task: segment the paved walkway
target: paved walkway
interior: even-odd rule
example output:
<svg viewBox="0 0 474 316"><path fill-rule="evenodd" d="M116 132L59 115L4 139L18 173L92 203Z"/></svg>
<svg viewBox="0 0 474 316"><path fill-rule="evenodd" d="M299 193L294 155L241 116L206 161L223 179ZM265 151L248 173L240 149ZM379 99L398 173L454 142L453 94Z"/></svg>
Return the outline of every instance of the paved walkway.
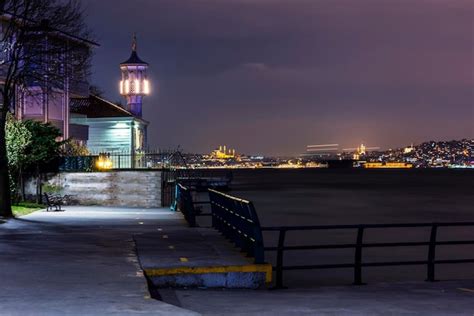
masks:
<svg viewBox="0 0 474 316"><path fill-rule="evenodd" d="M180 231L189 231L180 215L164 209L143 210L139 209L88 207L67 207L66 212L55 213L37 212L16 220L12 220L0 225L0 315L192 315L202 314L215 315L474 315L474 281L457 281L379 284L363 286L316 287L309 289L294 289L275 291L265 290L160 290L160 294L168 304L150 298L145 279L138 263L133 239L155 234L172 236ZM147 260L160 260L160 256L151 253Z"/></svg>
<svg viewBox="0 0 474 316"><path fill-rule="evenodd" d="M252 289L264 286L272 280L272 266L268 264L254 264L254 259L246 256L230 242L223 237L218 231L212 228L192 228L181 226L167 226L161 230L134 236L137 251L141 266L152 283L159 288L177 287L222 288L243 288Z"/></svg>
<svg viewBox="0 0 474 316"><path fill-rule="evenodd" d="M178 305L196 311L205 315L266 315L270 316L281 315L329 315L334 316L347 315L368 316L375 315L379 316L394 315L423 315L436 316L461 315L472 316L474 312L474 281L444 281L443 282L427 283L423 282L409 283L376 284L364 286L330 286L301 289L247 291L239 290L179 290L172 293L167 293L166 298Z"/></svg>
<svg viewBox="0 0 474 316"><path fill-rule="evenodd" d="M180 216L164 209L152 209L154 210L92 207L74 207L68 206L66 212L48 213L40 211L0 225L0 315L163 315L194 315L194 313L150 298L145 279L138 263L134 247L133 235L154 231L167 225L184 226Z"/></svg>

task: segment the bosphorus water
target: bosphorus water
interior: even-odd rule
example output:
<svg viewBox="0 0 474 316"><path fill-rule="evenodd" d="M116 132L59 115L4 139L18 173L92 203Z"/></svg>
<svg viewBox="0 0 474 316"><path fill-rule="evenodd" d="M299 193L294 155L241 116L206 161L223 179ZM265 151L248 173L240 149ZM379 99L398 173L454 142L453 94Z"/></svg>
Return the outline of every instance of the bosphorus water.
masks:
<svg viewBox="0 0 474 316"><path fill-rule="evenodd" d="M255 170L233 170L232 195L253 201L263 226L354 224L474 221L474 170L423 169L409 170L375 170L353 169L342 170L320 169L257 169ZM285 283L291 286L310 286L328 284L347 284L352 282L352 269L347 269L292 271L285 272ZM354 249L336 250L293 251L285 253L285 264L294 265L336 263L352 263L354 259ZM364 268L363 279L367 282L390 281L423 281L426 276L426 266ZM294 232L288 233L287 245L338 243L355 243L356 231ZM364 249L364 262L418 260L426 260L427 246L406 248ZM366 231L363 242L402 241L429 241L429 228L405 229L375 229ZM474 279L474 264L436 266L438 279L469 278ZM437 251L437 259L474 258L474 246L440 246ZM443 228L439 230L438 240L474 239L474 227L464 228ZM266 245L276 245L277 235L267 232L264 237ZM268 261L274 262L274 253L266 253Z"/></svg>

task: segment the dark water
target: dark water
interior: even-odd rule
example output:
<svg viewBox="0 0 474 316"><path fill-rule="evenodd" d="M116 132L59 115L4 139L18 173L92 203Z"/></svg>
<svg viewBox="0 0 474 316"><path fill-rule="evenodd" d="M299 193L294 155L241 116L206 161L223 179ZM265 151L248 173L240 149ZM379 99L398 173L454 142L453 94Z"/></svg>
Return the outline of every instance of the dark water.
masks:
<svg viewBox="0 0 474 316"><path fill-rule="evenodd" d="M263 169L259 170L238 170L233 172L234 178L230 194L253 201L263 226L380 223L474 221L474 172L470 170L358 170L301 169L297 170ZM291 286L312 286L322 284L346 284L352 282L352 269L336 269L334 270L314 270L285 272L285 283ZM345 250L320 250L287 252L284 264L295 265L337 263L352 263L354 256L354 249ZM420 266L367 268L363 271L364 281L370 282L412 280L424 280L426 275L426 267ZM333 231L296 233L288 233L288 245L335 243L355 243L355 230L347 231ZM363 260L367 262L409 260L425 260L427 255L427 246L406 248L370 249L364 250ZM428 241L430 230L423 228L413 229L376 229L366 231L364 242L401 241ZM468 277L474 279L474 265L470 264L440 266L437 270L437 277L443 279L464 278ZM474 246L441 246L437 252L437 259L474 258ZM474 227L468 228L441 228L438 235L439 240L474 239ZM265 245L275 245L277 238L275 234L265 234ZM268 252L267 260L274 263L274 254Z"/></svg>

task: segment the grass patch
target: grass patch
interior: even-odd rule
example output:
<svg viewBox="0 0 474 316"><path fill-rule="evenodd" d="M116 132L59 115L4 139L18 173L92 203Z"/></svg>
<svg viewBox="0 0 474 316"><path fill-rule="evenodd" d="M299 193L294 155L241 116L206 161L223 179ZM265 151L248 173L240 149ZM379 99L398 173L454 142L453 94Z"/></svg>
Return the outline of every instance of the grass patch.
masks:
<svg viewBox="0 0 474 316"><path fill-rule="evenodd" d="M39 204L26 202L22 202L11 206L12 210L15 217L19 217L22 216L27 215L33 212L44 208L46 206Z"/></svg>

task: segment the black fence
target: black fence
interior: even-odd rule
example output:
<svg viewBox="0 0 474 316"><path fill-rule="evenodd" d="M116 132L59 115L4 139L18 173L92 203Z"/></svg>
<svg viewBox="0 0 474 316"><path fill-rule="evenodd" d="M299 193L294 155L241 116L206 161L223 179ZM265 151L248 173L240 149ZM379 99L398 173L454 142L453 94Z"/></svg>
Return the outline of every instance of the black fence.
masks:
<svg viewBox="0 0 474 316"><path fill-rule="evenodd" d="M220 192L215 190L209 189L209 196L211 205L212 221L212 227L216 229L243 251L249 256L253 257L256 264L264 263L264 251L263 238L259 220L255 209L252 202L237 198Z"/></svg>
<svg viewBox="0 0 474 316"><path fill-rule="evenodd" d="M162 185L161 189L162 197L162 205L166 207L166 206L170 206L173 210L177 207L176 202L177 204L177 199L176 199L178 187L177 189L177 179L179 179L181 170L177 171L178 170L166 169L162 169Z"/></svg>
<svg viewBox="0 0 474 316"><path fill-rule="evenodd" d="M397 266L418 265L427 265L427 281L435 282L435 268L437 264L474 263L474 258L440 260L436 260L436 255L437 246L444 246L465 245L474 244L474 240L437 241L437 235L438 229L442 227L459 227L474 226L474 222L455 222L451 223L421 223L387 224L345 225L305 226L261 227L262 231L275 231L279 232L278 243L277 247L264 247L265 251L277 251L277 261L274 269L276 272L276 288L284 288L283 283L283 270L290 270L324 269L339 268L354 268L354 285L362 285L362 267L369 267ZM309 265L288 266L284 265L284 259L285 251L310 250L333 249L348 249L355 249L354 256L354 263ZM308 231L311 230L357 230L356 241L350 244L324 244L297 246L285 246L285 241L287 232L294 231ZM370 229L382 228L386 229L408 228L421 228L431 227L430 237L428 241L402 242L395 242L363 243L364 231ZM415 247L423 246L428 247L428 254L426 260L408 260L377 262L363 262L363 248L411 247Z"/></svg>
<svg viewBox="0 0 474 316"><path fill-rule="evenodd" d="M163 152L157 151L155 152L134 153L126 152L101 153L82 156L69 156L63 158L63 163L59 169L63 171L93 171L103 169L153 169L170 168L170 152ZM105 168L97 164L101 160L108 163Z"/></svg>
<svg viewBox="0 0 474 316"><path fill-rule="evenodd" d="M297 226L261 227L257 214L252 202L228 195L215 190L209 189L209 195L211 207L211 214L200 214L194 209L195 204L208 202L192 202L191 190L178 184L177 199L182 206L183 214L191 226L196 226L196 216L203 215L212 215L212 227L216 229L248 255L254 258L255 263L264 263L265 251L277 252L276 263L273 268L276 273L276 283L275 288L284 288L283 279L283 272L289 270L350 268L354 269L354 285L363 285L362 272L364 267L404 266L419 265L426 265L427 273L426 281L435 281L435 273L436 265L449 264L474 263L474 257L458 259L436 259L437 246L447 246L474 245L474 240L437 240L439 228L452 227L474 227L474 222L417 223L385 224L339 225ZM329 250L332 249L354 249L354 263L315 264L311 265L284 265L284 257L287 251L316 250ZM355 243L300 245L292 245L288 247L285 243L288 232L312 231L351 230L357 232ZM400 247L427 247L427 256L425 260L410 260L406 258L396 261L366 262L363 259L363 249L372 248L398 248ZM429 240L423 241L376 242L364 242L364 233L371 229L404 229L430 228ZM264 247L263 232L278 232L278 245L273 247Z"/></svg>
<svg viewBox="0 0 474 316"><path fill-rule="evenodd" d="M209 201L194 201L192 194L196 190L178 183L176 186L175 201L171 208L173 210L180 210L190 227L197 227L196 217L201 216L212 216L212 227L217 230L249 256L254 258L254 263L264 263L264 257L263 238L257 214L252 203L248 201L236 198L212 189L208 189L209 195ZM211 213L203 213L200 204L210 204L211 208Z"/></svg>
<svg viewBox="0 0 474 316"><path fill-rule="evenodd" d="M99 156L69 156L62 158L62 163L59 168L60 171L79 171L90 172L96 170L96 162Z"/></svg>
<svg viewBox="0 0 474 316"><path fill-rule="evenodd" d="M197 205L204 204L209 204L209 201L194 201L192 195L193 190L179 183L176 185L175 198L176 204L172 205L172 209L180 211L183 215L185 219L188 223L190 227L197 227L196 216L210 216L210 213L203 213L201 208Z"/></svg>

